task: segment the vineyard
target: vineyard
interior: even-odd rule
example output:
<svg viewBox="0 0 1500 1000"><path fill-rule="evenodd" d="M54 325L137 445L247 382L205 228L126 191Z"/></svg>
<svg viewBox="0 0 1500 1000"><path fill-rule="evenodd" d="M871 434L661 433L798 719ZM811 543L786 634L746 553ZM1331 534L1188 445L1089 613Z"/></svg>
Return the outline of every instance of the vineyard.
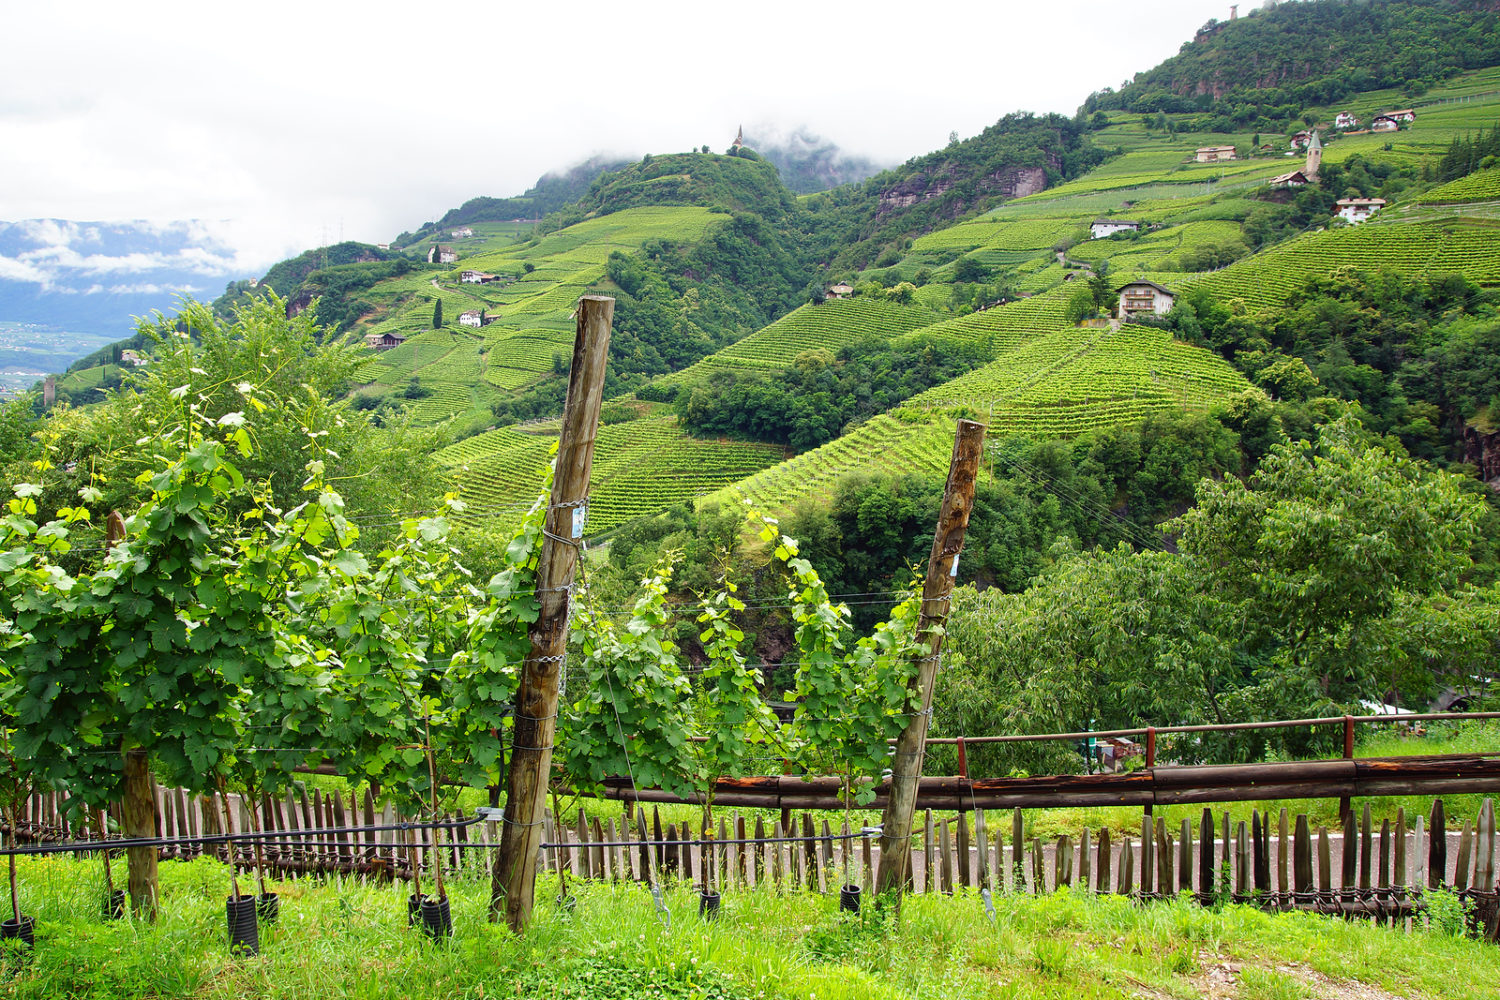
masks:
<svg viewBox="0 0 1500 1000"><path fill-rule="evenodd" d="M1493 168L1472 173L1421 195L1416 199L1419 203L1428 204L1465 203L1500 200L1500 170Z"/></svg>
<svg viewBox="0 0 1500 1000"><path fill-rule="evenodd" d="M803 306L753 334L686 368L658 380L663 384L690 384L704 379L717 370L745 370L769 373L789 367L799 353L814 350L826 350L833 353L848 344L870 339L884 340L930 325L936 317L925 309L862 298L845 300L829 300L818 306Z"/></svg>
<svg viewBox="0 0 1500 1000"><path fill-rule="evenodd" d="M1192 287L1205 288L1224 301L1241 297L1252 309L1277 308L1310 279L1344 266L1370 271L1389 269L1412 275L1461 274L1482 285L1500 285L1500 242L1493 227L1459 221L1452 223L1368 224L1313 233L1276 246L1192 282Z"/></svg>
<svg viewBox="0 0 1500 1000"><path fill-rule="evenodd" d="M1064 330L1030 340L1000 354L994 362L913 398L907 406L976 412L997 432L1066 437L1100 427L1136 422L1153 413L1204 408L1251 389L1245 378L1212 353L1175 341L1166 332L1126 325L1118 331L1103 329Z"/></svg>
<svg viewBox="0 0 1500 1000"><path fill-rule="evenodd" d="M897 415L879 414L835 440L763 470L705 498L706 502L730 503L741 497L770 510L786 510L803 498L829 493L841 478L855 472L885 471L895 474L924 473L941 474L946 471L951 450L954 424L951 420L923 415L909 415L897 410Z"/></svg>
<svg viewBox="0 0 1500 1000"><path fill-rule="evenodd" d="M654 514L727 486L783 459L780 447L750 442L713 441L691 438L678 429L675 417L648 417L600 428L596 444L587 530L590 535L606 532L633 518ZM545 468L557 434L555 422L519 429L510 426L469 438L436 453L437 460L452 471L464 501L471 506L474 517L510 525L518 522L534 498L538 472Z"/></svg>

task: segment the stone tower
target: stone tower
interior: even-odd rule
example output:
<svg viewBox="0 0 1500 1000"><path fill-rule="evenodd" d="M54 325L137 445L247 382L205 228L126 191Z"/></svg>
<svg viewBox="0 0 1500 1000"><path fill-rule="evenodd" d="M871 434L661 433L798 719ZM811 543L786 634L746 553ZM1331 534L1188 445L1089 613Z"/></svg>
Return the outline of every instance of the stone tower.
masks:
<svg viewBox="0 0 1500 1000"><path fill-rule="evenodd" d="M1303 172L1309 183L1317 182L1322 155L1322 145L1317 131L1315 129L1310 136L1306 152L1306 159Z"/></svg>

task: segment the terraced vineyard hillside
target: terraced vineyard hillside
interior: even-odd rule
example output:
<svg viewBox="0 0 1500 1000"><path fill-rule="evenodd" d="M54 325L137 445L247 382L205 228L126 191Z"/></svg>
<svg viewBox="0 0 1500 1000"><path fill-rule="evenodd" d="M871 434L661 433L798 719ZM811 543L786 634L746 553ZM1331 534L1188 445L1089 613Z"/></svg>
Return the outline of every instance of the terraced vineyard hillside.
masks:
<svg viewBox="0 0 1500 1000"><path fill-rule="evenodd" d="M658 380L663 384L693 383L709 377L716 370L757 371L767 373L788 367L799 353L823 348L834 353L847 344L871 338L886 339L930 325L937 317L925 309L869 299L828 300L819 306L804 306L751 335L687 368Z"/></svg>
<svg viewBox="0 0 1500 1000"><path fill-rule="evenodd" d="M855 472L925 473L946 475L957 421L942 414L913 412L900 419L890 414L879 415L838 439L759 472L703 498L705 503L729 503L745 498L764 509L783 510L806 498L828 494L839 480Z"/></svg>
<svg viewBox="0 0 1500 1000"><path fill-rule="evenodd" d="M674 416L650 416L599 428L595 451L586 534L591 537L639 516L661 512L674 504L690 502L780 461L785 455L780 447L756 443L694 439L681 432ZM436 457L454 476L472 516L505 524L516 522L536 495L539 471L544 469L558 430L557 420L523 427L507 427L469 438L439 452Z"/></svg>
<svg viewBox="0 0 1500 1000"><path fill-rule="evenodd" d="M1205 286L1219 300L1242 299L1253 309L1278 305L1310 278L1340 266L1391 268L1421 275L1457 271L1487 286L1500 283L1500 228L1481 218L1429 218L1410 224L1396 211L1372 224L1312 232L1250 257L1243 227L1268 179L1301 164L1302 154L1286 155L1285 137L1274 154L1215 164L1192 163L1197 146L1233 144L1249 151L1253 135L1166 132L1146 127L1140 116L1114 112L1097 140L1125 152L1085 176L913 240L899 262L861 272L860 278L890 282L928 277L916 300L935 309L945 309L959 261L971 261L990 271L1010 271L1029 298L927 325L896 338L949 336L985 346L993 362L919 395L888 415L868 421L840 439L768 469L713 497L739 493L772 507L827 490L838 477L860 470L941 468L953 416L969 413L990 423L991 432L1066 437L1095 427L1134 422L1153 412L1206 409L1254 388L1221 358L1149 328L1074 328L1065 317L1073 279L1107 264L1112 285L1142 277L1176 291ZM1344 137L1327 143L1325 162L1344 162L1356 153L1398 164L1440 154L1461 130L1492 125L1500 108L1500 70L1482 70L1435 87L1415 126L1396 135ZM783 366L802 346L773 326L746 341L763 359ZM1148 229L1135 239L1088 239L1088 224L1100 216L1130 218ZM1422 200L1484 199L1491 186L1481 173ZM1244 258L1220 271L1195 272L1201 259ZM699 363L697 373L740 364L720 354ZM1400 98L1377 93L1363 103L1396 107Z"/></svg>
<svg viewBox="0 0 1500 1000"><path fill-rule="evenodd" d="M1463 274L1481 285L1500 286L1500 226L1483 220L1454 219L1446 223L1372 223L1308 234L1272 248L1192 283L1207 289L1220 299L1242 298L1252 309L1276 307L1313 277L1329 273L1334 268L1348 266L1368 270L1389 269L1412 275Z"/></svg>
<svg viewBox="0 0 1500 1000"><path fill-rule="evenodd" d="M476 223L474 240L442 243L460 253L473 248L474 256L462 256L446 273L410 275L377 285L382 311L378 320L358 329L361 333L402 335L409 339L403 345L372 358L363 372L369 382L392 389L406 387L415 379L429 394L416 405L415 416L420 422L433 422L485 406L509 392L530 386L565 362L571 351L573 324L570 318L578 297L606 276L604 264L613 251L634 251L650 239L697 240L711 226L729 217L706 208L673 206L630 209L570 226L536 242L516 243L513 224ZM478 285L460 281L463 270L495 275L499 280ZM476 328L457 324L464 312L482 312L486 325ZM435 302L442 301L444 329L431 329Z"/></svg>

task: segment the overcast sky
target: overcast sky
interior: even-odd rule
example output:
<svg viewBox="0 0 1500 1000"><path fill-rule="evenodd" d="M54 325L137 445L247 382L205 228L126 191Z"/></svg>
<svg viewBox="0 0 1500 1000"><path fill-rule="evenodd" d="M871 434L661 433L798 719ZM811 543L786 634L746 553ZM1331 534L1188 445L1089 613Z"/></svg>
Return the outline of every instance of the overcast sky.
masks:
<svg viewBox="0 0 1500 1000"><path fill-rule="evenodd" d="M630 154L728 146L741 122L749 133L805 126L852 152L894 163L944 145L951 130L968 137L1013 110L1073 112L1091 90L1113 85L1171 55L1209 18L1228 18L1228 3L1207 0L1074 0L822 5L808 2L694 3L389 3L181 3L75 2L10 4L0 73L0 218L206 220L238 249L246 274L292 252L343 238L383 243L476 195L518 195L541 174L600 152Z"/></svg>

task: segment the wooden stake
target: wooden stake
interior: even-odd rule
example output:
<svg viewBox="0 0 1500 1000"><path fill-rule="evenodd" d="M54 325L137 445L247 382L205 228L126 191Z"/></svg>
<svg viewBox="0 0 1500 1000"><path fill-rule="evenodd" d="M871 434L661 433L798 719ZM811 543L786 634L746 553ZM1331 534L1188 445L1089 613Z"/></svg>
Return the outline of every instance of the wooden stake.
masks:
<svg viewBox="0 0 1500 1000"><path fill-rule="evenodd" d="M948 611L948 601L957 575L957 559L962 549L972 505L975 482L983 449L984 424L962 419L958 422L945 492L924 582L919 647L923 654L911 690L919 706L897 739L889 797L882 819L881 853L876 884L878 892L901 891L909 858L914 813L938 664Z"/></svg>
<svg viewBox="0 0 1500 1000"><path fill-rule="evenodd" d="M585 296L579 301L575 342L553 486L536 577L539 612L529 631L530 650L522 670L517 693L501 848L492 871L490 915L493 921L503 912L514 932L524 933L534 904L536 865L544 794L550 778L560 678L566 646L570 596L580 545L615 303L611 297Z"/></svg>

